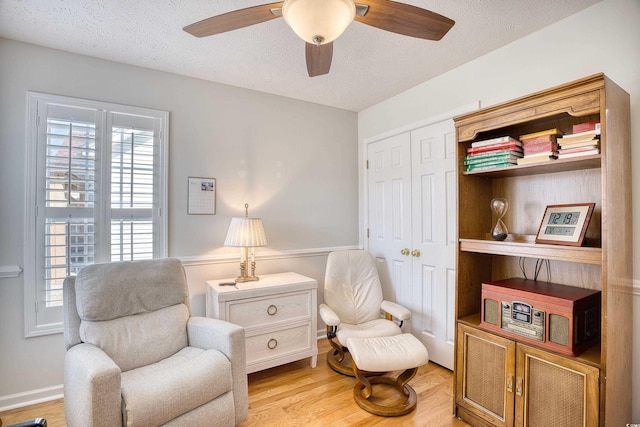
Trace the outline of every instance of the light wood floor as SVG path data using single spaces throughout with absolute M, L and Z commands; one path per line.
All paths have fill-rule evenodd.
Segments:
M 432 363 L 419 368 L 418 373 L 409 383 L 415 390 L 418 396 L 417 409 L 403 417 L 389 418 L 379 417 L 368 413 L 357 406 L 353 399 L 354 379 L 336 373 L 327 366 L 326 353 L 329 348 L 326 340 L 320 340 L 318 366 L 312 370 L 308 359 L 263 371 L 249 374 L 249 418 L 239 425 L 243 427 L 268 426 L 403 426 L 456 427 L 469 425 L 452 416 L 453 389 L 452 384 L 453 373 Z M 0 420 L 4 426 L 39 417 L 47 418 L 48 427 L 66 427 L 62 399 L 0 413 Z

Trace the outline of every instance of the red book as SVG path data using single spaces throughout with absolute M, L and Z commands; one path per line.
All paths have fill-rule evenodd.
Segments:
M 517 141 L 518 142 L 510 142 L 494 144 L 485 146 L 475 147 L 471 147 L 467 149 L 467 154 L 471 155 L 476 154 L 492 151 L 505 150 L 515 150 L 520 149 L 521 142 Z
M 591 145 L 589 146 L 585 146 L 572 148 L 562 149 L 559 150 L 559 154 L 564 154 L 562 155 L 568 154 L 581 152 L 590 151 L 598 149 L 599 151 L 599 147 Z
M 524 147 L 525 147 L 530 144 L 547 143 L 556 141 L 556 135 L 553 135 L 549 134 L 547 135 L 543 135 L 535 137 L 523 139 L 522 142 Z
M 600 152 L 599 148 L 595 148 L 590 150 L 578 152 L 568 153 L 563 153 L 558 155 L 558 158 L 570 158 L 583 156 L 600 154 Z
M 592 121 L 594 122 L 587 122 L 573 125 L 572 129 L 572 133 L 577 133 L 589 131 L 594 130 L 599 128 L 600 122 Z
M 475 148 L 485 146 L 492 145 L 500 143 L 504 143 L 517 142 L 519 141 L 509 136 L 502 136 L 500 137 L 492 138 L 490 139 L 472 142 L 471 147 Z
M 530 144 L 524 146 L 524 155 L 527 156 L 533 154 L 548 152 L 553 152 L 557 151 L 557 142 L 540 142 L 542 143 Z

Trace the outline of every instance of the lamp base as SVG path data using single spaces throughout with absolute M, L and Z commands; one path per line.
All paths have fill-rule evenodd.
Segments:
M 240 276 L 235 279 L 236 284 L 237 283 L 242 283 L 254 281 L 259 281 L 259 277 L 255 276 Z
M 240 274 L 235 281 L 237 283 L 242 283 L 254 281 L 258 281 L 259 277 L 255 275 L 255 263 L 253 260 L 250 264 L 251 266 L 251 276 L 247 275 L 247 261 L 242 261 L 240 265 Z

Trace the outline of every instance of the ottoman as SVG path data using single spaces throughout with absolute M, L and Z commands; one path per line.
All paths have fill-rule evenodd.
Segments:
M 347 345 L 352 357 L 353 369 L 358 382 L 354 388 L 354 399 L 359 406 L 365 410 L 376 415 L 385 416 L 399 416 L 411 412 L 417 404 L 417 397 L 414 389 L 407 384 L 415 376 L 418 367 L 428 363 L 428 351 L 420 341 L 410 333 L 386 337 L 364 338 L 348 338 Z M 395 388 L 402 396 L 389 405 L 376 403 L 373 394 L 373 384 L 381 384 Z M 389 376 L 366 377 L 364 372 L 380 372 L 403 371 L 396 378 Z

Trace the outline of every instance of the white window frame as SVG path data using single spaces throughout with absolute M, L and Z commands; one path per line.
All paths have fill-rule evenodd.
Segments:
M 42 142 L 39 120 L 47 121 L 46 117 L 39 118 L 39 112 L 44 104 L 60 105 L 97 111 L 98 116 L 97 125 L 103 128 L 101 134 L 106 136 L 99 143 L 105 144 L 111 141 L 111 119 L 113 113 L 147 117 L 160 120 L 158 140 L 156 145 L 159 149 L 157 156 L 158 165 L 155 187 L 157 192 L 154 196 L 154 258 L 164 258 L 168 254 L 168 139 L 169 113 L 164 111 L 68 97 L 28 91 L 26 106 L 25 180 L 24 269 L 24 319 L 25 337 L 31 337 L 59 333 L 63 331 L 62 318 L 59 322 L 39 323 L 36 310 L 43 309 L 38 299 L 38 291 L 45 285 L 38 283 L 42 275 L 37 273 L 42 263 L 38 260 L 39 246 L 44 244 L 44 233 L 37 232 L 43 228 L 38 227 L 38 190 L 38 166 L 38 147 Z M 110 216 L 105 209 L 96 209 L 94 216 L 96 224 L 104 230 L 110 230 Z M 96 257 L 95 262 L 107 262 L 111 260 L 104 257 L 111 250 L 105 250 L 102 258 Z M 101 167 L 109 166 L 111 161 L 102 159 Z

